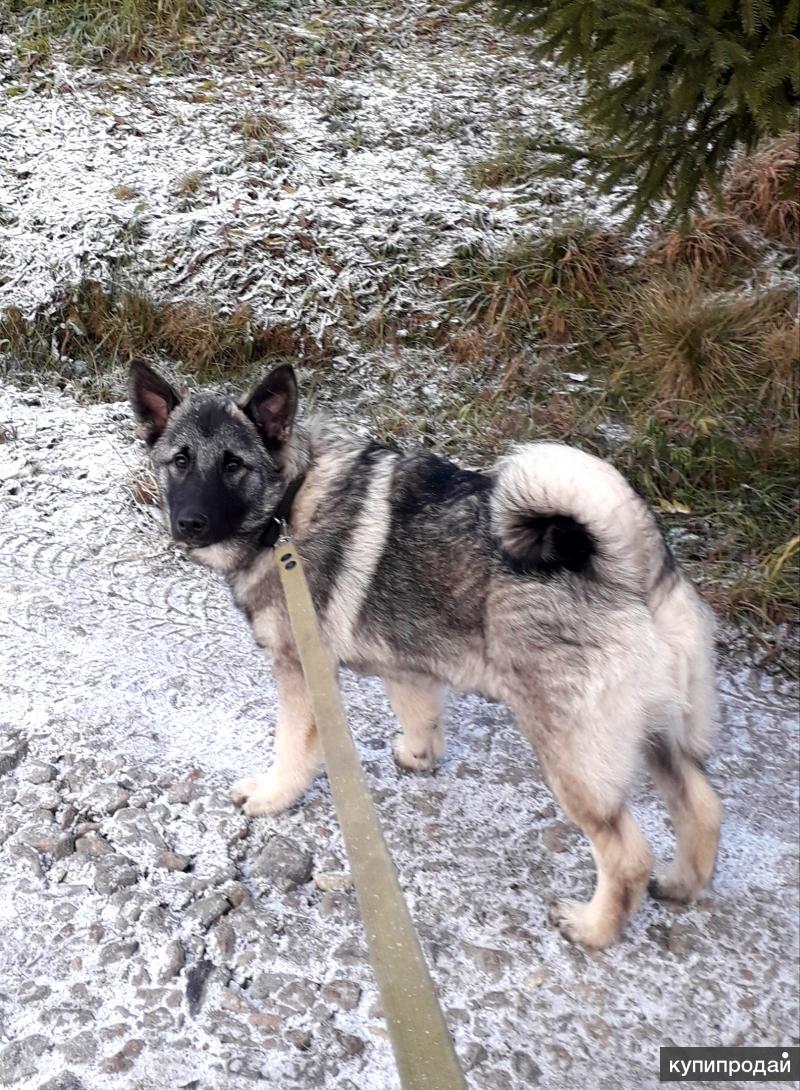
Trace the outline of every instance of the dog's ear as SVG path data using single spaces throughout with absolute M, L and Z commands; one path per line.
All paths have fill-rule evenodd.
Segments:
M 298 399 L 297 383 L 293 368 L 289 364 L 276 366 L 241 403 L 241 408 L 257 427 L 267 447 L 272 450 L 281 447 L 290 437 L 297 409 Z
M 168 382 L 141 360 L 135 360 L 130 364 L 128 386 L 130 399 L 136 416 L 145 429 L 145 437 L 148 445 L 152 446 L 164 432 L 170 414 L 180 402 L 180 397 Z

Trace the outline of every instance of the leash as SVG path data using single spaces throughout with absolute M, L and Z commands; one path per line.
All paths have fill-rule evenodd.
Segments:
M 285 529 L 275 542 L 275 556 L 316 725 L 320 735 L 325 763 L 350 865 L 372 962 L 385 1013 L 402 1090 L 468 1090 L 398 879 L 381 831 L 378 815 L 370 797 L 344 711 L 333 664 L 322 644 L 316 615 L 301 560 Z

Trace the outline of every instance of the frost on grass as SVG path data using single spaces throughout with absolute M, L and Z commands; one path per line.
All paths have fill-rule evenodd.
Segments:
M 326 328 L 379 324 L 436 301 L 425 298 L 424 279 L 464 244 L 504 242 L 523 230 L 548 229 L 554 217 L 609 211 L 579 177 L 479 192 L 470 179 L 473 163 L 498 151 L 515 133 L 573 135 L 577 90 L 561 72 L 534 58 L 526 42 L 489 26 L 484 12 L 443 15 L 435 6 L 408 2 L 379 8 L 368 16 L 342 6 L 323 27 L 315 5 L 293 5 L 268 36 L 245 4 L 230 27 L 225 58 L 220 42 L 196 73 L 171 75 L 141 67 L 101 72 L 61 63 L 38 69 L 0 104 L 0 299 L 29 313 L 83 277 L 136 286 L 168 298 L 207 296 L 225 307 L 248 303 L 261 323 L 287 320 L 320 337 Z M 344 37 L 354 51 L 349 63 L 330 64 Z M 12 70 L 12 42 L 0 39 L 0 58 Z M 297 42 L 319 43 L 297 65 Z M 362 43 L 370 45 L 369 64 L 360 62 Z

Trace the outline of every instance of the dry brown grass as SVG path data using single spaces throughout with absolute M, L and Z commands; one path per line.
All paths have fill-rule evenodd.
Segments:
M 235 129 L 248 139 L 260 141 L 269 139 L 285 129 L 282 123 L 270 115 L 263 113 L 247 113 L 235 123 Z
M 278 357 L 299 357 L 319 364 L 326 359 L 327 349 L 283 322 L 269 327 L 256 323 L 248 306 L 241 305 L 229 313 L 207 302 L 183 301 L 161 302 L 131 290 L 108 294 L 98 283 L 87 281 L 69 293 L 55 311 L 27 322 L 17 308 L 8 308 L 0 320 L 0 348 L 4 341 L 14 352 L 26 356 L 32 365 L 52 365 L 53 344 L 58 358 L 93 356 L 99 367 L 105 362 L 126 364 L 133 357 L 163 353 L 202 379 L 241 371 L 257 360 Z
M 617 233 L 578 223 L 561 226 L 544 238 L 519 241 L 506 250 L 496 251 L 468 248 L 453 260 L 443 283 L 445 293 L 465 307 L 468 320 L 491 332 L 502 349 L 523 329 L 542 332 L 548 340 L 561 341 L 573 333 L 581 310 L 604 294 L 619 272 L 623 241 Z
M 771 143 L 760 152 L 740 160 L 731 170 L 723 192 L 727 207 L 744 221 L 756 226 L 768 237 L 776 240 L 788 247 L 796 248 L 800 240 L 800 152 L 797 133 L 789 133 Z
M 653 282 L 639 292 L 633 309 L 639 353 L 636 366 L 652 376 L 657 396 L 665 400 L 711 403 L 752 398 L 763 405 L 787 406 L 797 388 L 797 357 L 792 358 L 792 338 L 796 344 L 797 328 L 790 304 L 790 295 L 784 290 L 765 291 L 756 295 L 709 293 L 691 275 L 678 282 Z M 781 356 L 778 362 L 774 354 L 779 348 Z
M 744 270 L 752 266 L 757 259 L 761 248 L 752 231 L 736 214 L 712 214 L 694 217 L 687 229 L 661 232 L 649 248 L 648 257 L 657 264 L 668 269 L 686 268 L 697 275 L 713 270 L 726 274 Z

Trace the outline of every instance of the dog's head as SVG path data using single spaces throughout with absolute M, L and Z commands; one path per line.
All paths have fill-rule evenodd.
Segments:
M 129 378 L 130 399 L 150 450 L 153 468 L 173 538 L 201 562 L 224 569 L 244 544 L 253 539 L 282 498 L 288 484 L 282 471 L 284 450 L 291 437 L 297 406 L 297 385 L 292 367 L 285 364 L 274 369 L 238 404 L 220 395 L 202 393 L 178 394 L 170 384 L 142 361 L 132 363 Z

